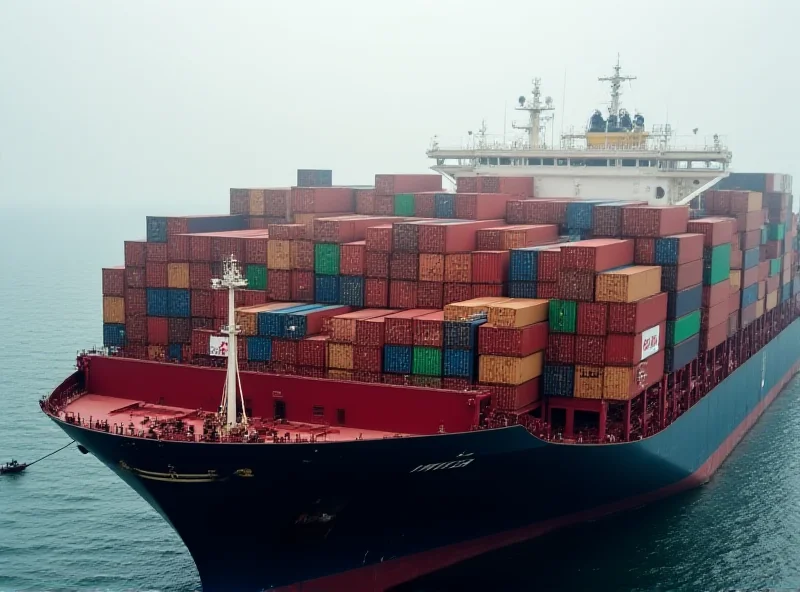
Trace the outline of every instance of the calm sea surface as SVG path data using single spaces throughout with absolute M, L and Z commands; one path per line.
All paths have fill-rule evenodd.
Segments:
M 445 571 L 403 588 L 405 592 L 464 590 L 655 590 L 800 589 L 800 382 L 794 380 L 706 487 L 647 508 L 568 530 Z M 143 236 L 145 211 L 18 211 L 0 209 L 0 399 L 0 463 L 13 457 L 29 462 L 67 443 L 67 437 L 39 412 L 37 401 L 72 371 L 76 349 L 101 343 L 100 267 L 122 263 L 122 241 Z M 0 591 L 157 591 L 186 592 L 199 590 L 199 578 L 190 557 L 177 536 L 149 506 L 91 456 L 70 448 L 40 463 L 23 475 L 0 478 Z M 487 503 L 502 496 L 487 483 Z

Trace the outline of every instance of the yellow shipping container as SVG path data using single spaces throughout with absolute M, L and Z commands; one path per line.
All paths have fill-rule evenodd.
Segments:
M 353 345 L 349 344 L 328 342 L 326 345 L 326 359 L 327 367 L 332 369 L 349 370 L 353 370 Z
M 634 302 L 656 294 L 661 291 L 661 266 L 632 266 L 627 268 L 600 273 L 596 278 L 596 302 Z
M 488 315 L 488 322 L 498 327 L 521 327 L 548 320 L 549 301 L 541 299 L 529 299 L 517 298 L 507 300 L 503 302 L 489 306 Z
M 249 215 L 265 215 L 265 193 L 264 189 L 249 189 Z
M 634 373 L 637 372 L 637 367 L 613 367 L 609 366 L 604 368 L 603 379 L 603 398 L 617 400 L 628 400 L 630 396 L 631 383 Z
M 498 384 L 519 385 L 541 375 L 543 362 L 543 352 L 538 352 L 523 358 L 488 355 L 479 356 L 479 378 L 481 382 Z
M 592 366 L 576 365 L 574 375 L 574 397 L 592 399 L 600 399 L 603 397 L 604 385 L 604 372 L 605 368 L 601 367 Z
M 766 305 L 765 307 L 767 311 L 774 309 L 777 306 L 779 298 L 779 291 L 777 290 L 770 293 L 766 295 Z
M 460 302 L 447 304 L 444 308 L 444 320 L 465 320 L 477 314 L 484 313 L 488 313 L 490 305 L 495 305 L 510 300 L 508 297 L 482 297 Z
M 287 308 L 300 305 L 302 303 L 294 302 L 275 302 L 267 304 L 245 307 L 235 308 L 235 323 L 240 326 L 241 334 L 247 336 L 253 336 L 258 335 L 258 313 Z
M 189 276 L 189 263 L 168 263 L 168 288 L 190 289 Z
M 106 323 L 125 324 L 125 302 L 123 297 L 113 297 L 105 296 L 103 299 L 103 322 Z
M 281 270 L 291 270 L 291 241 L 287 240 L 268 240 L 267 265 L 268 269 Z
M 732 292 L 741 289 L 741 280 L 742 274 L 741 270 L 730 270 L 730 287 Z
M 419 281 L 444 282 L 445 255 L 437 254 L 424 253 L 419 255 Z
M 764 314 L 765 310 L 765 299 L 761 299 L 756 301 L 756 318 L 760 318 Z
M 314 213 L 295 213 L 293 216 L 295 224 L 302 224 L 306 226 L 306 237 L 310 238 L 313 237 L 313 226 L 315 218 L 324 217 L 331 217 L 331 213 L 324 213 L 320 214 Z

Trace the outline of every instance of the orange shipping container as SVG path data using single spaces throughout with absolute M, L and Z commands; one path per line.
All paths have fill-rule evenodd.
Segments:
M 595 296 L 597 302 L 634 302 L 657 294 L 661 289 L 661 268 L 657 266 L 633 266 L 623 269 L 604 272 L 597 275 Z
M 263 216 L 265 213 L 265 193 L 264 189 L 248 189 L 249 205 L 249 215 L 254 216 Z
M 331 340 L 336 342 L 345 343 L 354 343 L 356 340 L 356 321 L 368 319 L 383 316 L 397 312 L 396 310 L 388 309 L 364 309 L 336 316 L 331 319 Z
M 440 254 L 435 254 L 425 253 L 419 255 L 419 280 L 431 282 L 444 282 L 445 255 Z
M 290 243 L 290 263 L 291 269 L 297 270 L 314 271 L 314 242 L 306 240 L 291 240 Z
M 332 369 L 349 370 L 353 370 L 353 345 L 349 344 L 328 342 L 326 345 L 326 363 L 327 367 Z
M 462 320 L 470 318 L 477 314 L 488 313 L 490 306 L 499 304 L 511 299 L 504 297 L 482 297 L 460 302 L 447 304 L 444 309 L 444 320 L 450 321 L 453 320 Z
M 190 289 L 189 263 L 168 263 L 168 288 Z
M 604 399 L 625 400 L 633 398 L 647 388 L 662 379 L 664 372 L 665 351 L 661 351 L 636 365 L 629 367 L 605 367 L 603 381 L 603 395 Z
M 733 292 L 741 289 L 742 274 L 741 270 L 736 269 L 730 271 L 730 291 Z
M 604 380 L 604 368 L 594 366 L 576 365 L 574 375 L 574 397 L 592 399 L 601 399 L 603 396 Z
M 268 240 L 267 264 L 267 268 L 277 270 L 291 270 L 291 241 L 287 240 Z
M 523 358 L 487 355 L 479 356 L 479 380 L 486 383 L 516 385 L 529 381 L 541 375 L 543 363 L 543 352 L 538 352 Z
M 498 327 L 522 327 L 545 321 L 548 317 L 549 301 L 538 299 L 511 299 L 489 306 L 488 315 L 488 322 Z
M 445 255 L 445 262 L 444 281 L 450 283 L 471 283 L 472 273 L 471 269 L 472 253 L 451 253 Z
M 113 297 L 107 296 L 103 298 L 103 323 L 125 324 L 125 300 L 121 297 Z

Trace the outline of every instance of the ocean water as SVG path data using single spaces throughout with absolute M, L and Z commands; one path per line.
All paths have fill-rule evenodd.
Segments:
M 435 574 L 401 588 L 403 592 L 558 590 L 650 591 L 655 590 L 800 589 L 800 380 L 793 381 L 706 487 L 636 511 L 569 529 Z M 37 401 L 72 371 L 76 349 L 101 343 L 100 267 L 122 263 L 122 240 L 143 236 L 145 210 L 110 208 L 106 210 L 0 211 L 0 360 L 0 460 L 32 461 L 66 444 L 68 438 L 40 412 Z M 32 467 L 24 475 L 0 477 L 0 591 L 143 591 L 188 592 L 200 589 L 199 578 L 188 552 L 165 522 L 144 502 L 90 455 L 82 456 L 73 446 Z M 487 484 L 487 499 L 495 494 Z

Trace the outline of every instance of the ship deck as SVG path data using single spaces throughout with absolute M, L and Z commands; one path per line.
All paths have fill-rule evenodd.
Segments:
M 200 442 L 204 427 L 204 420 L 213 414 L 203 411 L 149 403 L 139 400 L 92 394 L 84 394 L 68 404 L 59 415 L 63 418 L 69 418 L 85 427 L 129 436 L 154 437 L 150 432 L 152 426 L 160 439 L 185 440 L 195 440 L 186 436 L 191 425 Z M 268 430 L 274 430 L 283 438 L 282 442 L 336 442 L 404 437 L 411 435 L 322 424 L 266 420 L 261 418 L 249 418 L 251 429 L 259 431 L 258 442 L 267 443 L 276 443 L 275 438 L 264 433 Z M 183 425 L 179 433 L 175 431 L 174 427 L 178 421 Z

